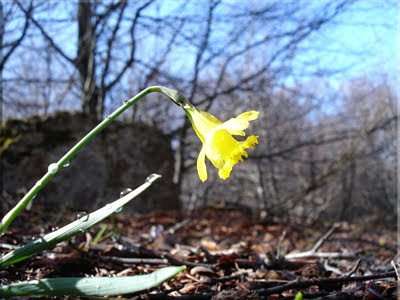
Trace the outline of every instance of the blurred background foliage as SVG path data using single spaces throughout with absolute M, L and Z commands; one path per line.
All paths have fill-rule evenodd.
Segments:
M 259 144 L 250 154 L 246 163 L 237 166 L 229 180 L 221 181 L 213 170 L 204 184 L 197 177 L 196 159 L 201 146 L 182 110 L 161 96 L 153 95 L 135 105 L 121 120 L 147 123 L 170 137 L 174 158 L 173 182 L 177 186 L 182 207 L 189 209 L 218 202 L 248 206 L 265 218 L 271 214 L 315 221 L 325 218 L 366 222 L 372 218 L 393 222 L 396 216 L 397 152 L 396 128 L 398 119 L 395 69 L 394 65 L 397 5 L 396 1 L 338 0 L 310 1 L 275 0 L 263 1 L 186 1 L 158 0 L 136 1 L 79 1 L 16 0 L 0 2 L 0 38 L 1 58 L 0 62 L 2 123 L 9 119 L 29 117 L 35 115 L 46 116 L 60 110 L 79 111 L 92 120 L 100 120 L 148 85 L 163 85 L 181 91 L 191 102 L 225 120 L 246 110 L 256 109 L 261 112 L 260 118 L 250 128 L 251 133 L 260 135 Z M 132 136 L 132 147 L 141 142 Z

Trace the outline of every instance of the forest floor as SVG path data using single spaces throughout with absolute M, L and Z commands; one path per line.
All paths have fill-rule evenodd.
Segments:
M 396 274 L 399 263 L 397 253 L 397 235 L 395 225 L 391 230 L 370 226 L 361 227 L 346 223 L 337 224 L 327 223 L 312 225 L 293 223 L 284 223 L 269 219 L 261 221 L 244 211 L 229 209 L 207 208 L 185 213 L 155 213 L 139 216 L 126 217 L 116 215 L 67 243 L 62 243 L 51 249 L 0 271 L 0 284 L 50 277 L 108 276 L 123 276 L 149 273 L 164 266 L 173 265 L 186 265 L 187 269 L 158 288 L 146 292 L 119 296 L 118 299 L 293 299 L 299 291 L 303 299 L 398 299 Z M 5 253 L 15 246 L 19 246 L 52 229 L 48 224 L 60 223 L 67 220 L 55 220 L 54 214 L 44 217 L 42 213 L 31 211 L 20 216 L 0 241 L 0 252 Z M 102 236 L 98 235 L 103 225 L 107 228 Z M 59 214 L 59 218 L 68 218 L 63 214 Z M 48 299 L 37 297 L 33 299 Z M 71 297 L 62 299 L 76 299 Z

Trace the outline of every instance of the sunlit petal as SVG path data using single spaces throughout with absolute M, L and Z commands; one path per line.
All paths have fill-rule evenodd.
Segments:
M 212 115 L 208 113 L 192 107 L 185 110 L 189 118 L 196 133 L 202 142 L 203 146 L 199 154 L 197 161 L 197 166 L 199 177 L 203 182 L 208 178 L 205 159 L 206 156 L 218 170 L 219 177 L 225 180 L 229 177 L 235 164 L 242 161 L 249 156 L 245 149 L 252 148 L 258 143 L 258 136 L 249 136 L 246 140 L 241 142 L 236 140 L 232 135 L 238 135 L 245 136 L 244 130 L 249 127 L 249 122 L 258 118 L 260 112 L 254 111 L 249 111 L 242 114 L 223 123 Z
M 199 177 L 203 182 L 207 180 L 208 177 L 207 172 L 205 160 L 205 154 L 204 147 L 202 147 L 197 160 L 197 168 Z
M 252 111 L 245 112 L 237 116 L 236 119 L 238 119 L 250 121 L 257 119 L 259 115 L 259 112 L 254 110 Z
M 232 118 L 220 125 L 219 128 L 224 129 L 226 129 L 230 134 L 234 135 L 245 136 L 245 132 L 243 130 L 247 129 L 249 126 L 249 121 L 251 121 L 257 119 L 259 115 L 259 112 L 255 111 L 250 111 L 243 113 L 236 117 L 237 118 Z

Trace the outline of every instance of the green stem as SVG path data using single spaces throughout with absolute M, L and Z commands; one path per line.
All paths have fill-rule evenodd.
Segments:
M 148 94 L 155 92 L 160 93 L 168 97 L 179 106 L 182 106 L 188 103 L 184 96 L 178 92 L 161 86 L 153 86 L 145 89 L 132 98 L 127 101 L 101 122 L 72 148 L 56 163 L 50 165 L 48 171 L 31 189 L 17 204 L 17 205 L 4 216 L 1 222 L 0 229 L 0 237 L 11 223 L 21 212 L 26 206 L 38 193 L 55 175 L 58 170 L 62 168 L 64 164 L 68 163 L 75 154 L 80 150 L 91 140 L 113 121 L 127 109 L 139 100 Z

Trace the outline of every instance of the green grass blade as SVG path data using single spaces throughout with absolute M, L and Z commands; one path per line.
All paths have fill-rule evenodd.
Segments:
M 93 245 L 96 245 L 100 240 L 103 236 L 103 235 L 107 229 L 107 224 L 103 224 L 100 230 L 99 231 L 96 235 L 92 242 Z
M 156 180 L 162 176 L 153 173 L 146 179 L 145 183 L 133 191 L 121 198 L 89 214 L 85 215 L 73 222 L 65 226 L 23 246 L 0 257 L 0 268 L 3 268 L 12 264 L 23 260 L 30 257 L 35 254 L 44 250 L 52 248 L 58 243 L 69 239 L 74 236 L 83 232 L 89 228 L 107 217 L 122 207 L 145 190 Z
M 187 267 L 180 266 L 178 267 L 165 267 L 147 275 L 142 275 L 122 277 L 98 277 L 68 278 L 51 278 L 27 281 L 23 282 L 0 286 L 0 297 L 23 296 L 61 296 L 65 295 L 78 296 L 108 296 L 126 294 L 141 291 L 159 286 L 164 282 L 172 278 Z

